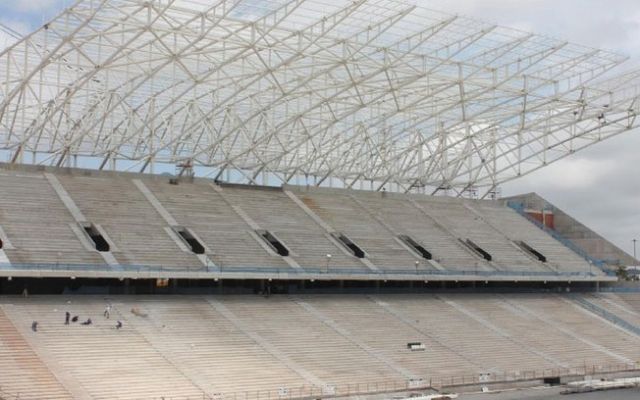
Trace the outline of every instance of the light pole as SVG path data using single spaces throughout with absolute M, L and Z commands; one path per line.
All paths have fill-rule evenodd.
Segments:
M 326 268 L 325 272 L 328 273 L 329 268 L 329 264 L 331 260 L 332 256 L 331 254 L 327 254 L 326 257 L 327 262 L 326 264 Z
M 636 254 L 636 245 L 637 239 L 634 239 L 632 240 L 633 244 L 633 249 L 634 263 L 637 259 Z

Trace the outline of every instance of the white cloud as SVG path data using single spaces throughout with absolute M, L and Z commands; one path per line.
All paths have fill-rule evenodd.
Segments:
M 30 29 L 29 25 L 23 22 L 19 21 L 11 20 L 7 20 L 0 18 L 0 24 L 3 24 L 0 27 L 0 51 L 1 51 L 15 43 L 18 39 L 16 38 L 16 34 L 20 35 L 24 35 L 28 33 Z M 8 30 L 4 28 L 8 28 Z
M 539 172 L 509 184 L 508 187 L 510 192 L 518 191 L 522 192 L 531 187 L 539 187 L 548 190 L 576 191 L 590 188 L 606 179 L 616 171 L 616 164 L 615 160 L 603 159 L 594 159 L 586 157 L 575 156 L 551 165 L 547 167 Z
M 25 21 L 18 20 L 12 19 L 8 19 L 0 18 L 0 23 L 5 26 L 9 28 L 17 33 L 22 35 L 26 35 L 31 32 L 31 28 L 29 24 Z
M 628 252 L 632 252 L 631 239 L 640 237 L 640 131 L 634 131 L 596 145 L 575 155 L 516 181 L 504 185 L 503 194 L 510 195 L 535 191 L 553 203 Z
M 596 145 L 575 155 L 516 181 L 504 185 L 503 193 L 507 195 L 535 191 L 598 232 L 628 252 L 632 252 L 631 238 L 640 238 L 640 129 Z M 547 35 L 585 45 L 618 51 L 630 56 L 637 64 L 640 59 L 640 2 L 632 0 L 603 1 L 599 0 L 417 0 L 420 5 L 439 10 L 466 15 L 503 25 Z
M 611 2 L 596 0 L 484 0 L 480 1 L 468 0 L 422 0 L 418 3 L 435 9 L 467 15 L 503 25 L 547 35 L 590 46 L 607 48 L 631 54 L 640 55 L 640 43 L 636 39 L 640 34 L 640 3 L 636 0 L 618 0 Z
M 0 52 L 14 43 L 14 39 L 4 32 L 0 30 Z

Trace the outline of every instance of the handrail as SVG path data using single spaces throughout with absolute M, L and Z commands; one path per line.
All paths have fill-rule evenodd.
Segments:
M 640 327 L 638 327 L 621 318 L 615 314 L 593 303 L 578 295 L 571 296 L 575 302 L 576 302 L 584 308 L 593 313 L 624 329 L 639 336 L 640 336 Z
M 640 286 L 636 287 L 626 287 L 606 286 L 602 286 L 599 290 L 600 292 L 619 293 L 640 293 Z
M 176 272 L 199 273 L 266 273 L 296 275 L 313 274 L 353 275 L 372 276 L 404 275 L 420 277 L 439 276 L 521 277 L 564 277 L 568 278 L 585 277 L 597 277 L 596 273 L 579 271 L 570 272 L 564 271 L 531 271 L 521 270 L 517 271 L 493 270 L 489 271 L 472 269 L 456 270 L 441 270 L 409 269 L 402 268 L 371 271 L 362 269 L 344 268 L 333 266 L 321 268 L 313 268 L 289 269 L 264 266 L 260 267 L 253 266 L 247 267 L 242 266 L 209 268 L 201 266 L 186 267 L 172 266 L 126 265 L 86 264 L 67 264 L 63 263 L 53 264 L 29 263 L 0 263 L 0 270 L 33 271 L 55 271 L 126 272 Z
M 531 217 L 524 209 L 524 204 L 520 202 L 508 201 L 507 205 L 536 226 L 545 232 L 590 263 L 596 266 L 606 274 L 610 276 L 615 274 L 611 271 L 605 268 L 605 261 L 600 259 L 595 258 L 589 255 L 585 250 L 578 246 L 569 239 L 565 237 L 555 230 L 548 227 Z
M 323 387 L 309 385 L 293 387 L 282 387 L 278 389 L 252 391 L 208 393 L 204 392 L 198 397 L 187 397 L 186 400 L 200 400 L 204 399 L 215 400 L 311 400 L 319 398 L 328 398 L 351 397 L 378 394 L 387 394 L 417 390 L 451 391 L 458 387 L 497 384 L 505 384 L 532 381 L 538 381 L 548 378 L 562 378 L 573 377 L 579 379 L 588 376 L 612 374 L 626 372 L 636 372 L 640 370 L 640 363 L 621 363 L 606 365 L 584 365 L 573 367 L 562 367 L 533 370 L 481 373 L 473 375 L 444 376 L 440 377 L 405 380 L 378 380 L 370 382 L 354 382 L 345 384 L 333 385 L 329 384 Z M 0 390 L 0 395 L 8 396 L 0 399 L 18 400 L 22 397 L 18 394 L 5 394 Z

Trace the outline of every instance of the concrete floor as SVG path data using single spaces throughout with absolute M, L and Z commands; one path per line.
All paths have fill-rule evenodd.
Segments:
M 559 394 L 563 390 L 562 386 L 552 388 L 544 388 L 517 390 L 507 391 L 498 393 L 476 394 L 466 394 L 459 397 L 460 400 L 636 400 L 640 399 L 640 388 L 632 389 L 608 391 L 595 392 L 579 394 L 565 395 Z

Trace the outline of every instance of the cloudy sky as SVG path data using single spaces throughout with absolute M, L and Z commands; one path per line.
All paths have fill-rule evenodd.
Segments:
M 640 129 L 602 143 L 530 175 L 508 184 L 502 188 L 504 195 L 535 191 L 553 203 L 610 240 L 629 253 L 633 252 L 632 238 L 640 239 Z M 630 56 L 632 63 L 640 62 L 640 1 L 632 0 L 423 0 L 431 8 L 458 13 L 500 24 L 547 35 L 581 44 L 618 51 Z
M 632 238 L 640 238 L 640 130 L 634 133 L 628 133 L 593 147 L 538 172 L 506 185 L 502 189 L 504 195 L 535 191 L 609 239 L 628 252 L 632 254 Z M 634 62 L 640 62 L 640 0 L 417 0 L 430 8 L 469 16 L 506 26 L 543 34 L 585 45 L 619 51 L 631 57 Z M 53 15 L 64 6 L 71 4 L 71 0 L 0 0 L 0 21 L 23 34 Z

